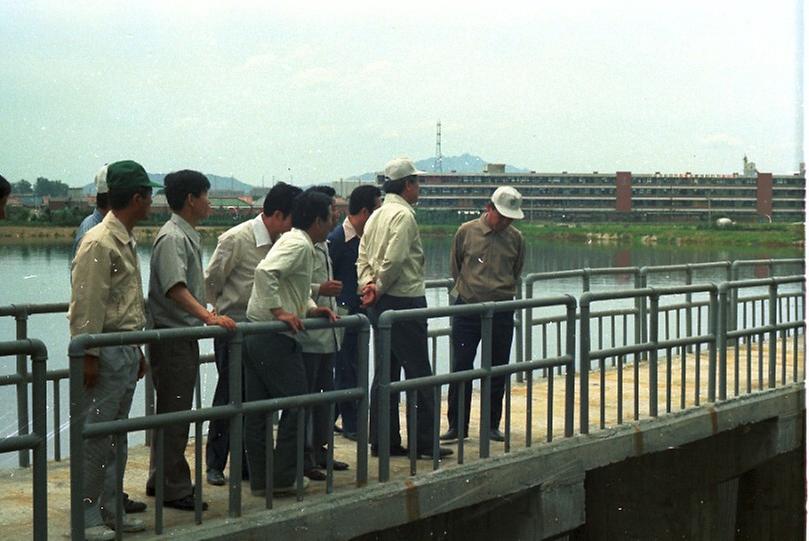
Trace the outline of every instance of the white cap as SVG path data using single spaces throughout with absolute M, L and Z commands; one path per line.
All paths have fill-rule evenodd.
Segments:
M 97 173 L 95 177 L 96 193 L 99 194 L 103 194 L 108 193 L 109 190 L 107 184 L 107 170 L 108 166 L 104 165 Z
M 505 217 L 518 220 L 524 218 L 524 214 L 521 208 L 521 203 L 522 195 L 515 189 L 508 186 L 501 186 L 492 194 L 491 201 L 498 213 Z
M 392 160 L 387 163 L 384 170 L 384 176 L 391 181 L 395 181 L 410 176 L 427 174 L 423 171 L 417 170 L 411 160 L 405 157 L 401 157 Z

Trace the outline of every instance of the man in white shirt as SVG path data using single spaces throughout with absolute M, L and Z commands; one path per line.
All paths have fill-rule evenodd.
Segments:
M 312 191 L 299 195 L 295 201 L 292 213 L 292 229 L 280 237 L 257 267 L 246 314 L 249 322 L 282 321 L 289 327 L 289 332 L 247 335 L 245 342 L 247 353 L 244 366 L 246 400 L 252 401 L 307 394 L 307 379 L 302 357 L 302 348 L 297 339 L 298 333 L 304 330 L 302 318 L 325 316 L 333 321 L 338 318 L 330 308 L 317 306 L 311 297 L 312 274 L 316 255 L 314 244 L 325 240 L 333 225 L 333 209 L 330 198 L 324 194 Z M 266 452 L 273 452 L 273 491 L 280 494 L 294 491 L 296 468 L 296 453 L 298 408 L 284 411 L 279 424 L 275 451 L 265 448 L 267 426 L 265 414 L 246 415 L 245 441 L 249 466 L 251 491 L 253 495 L 264 497 L 267 473 L 265 469 Z
M 206 301 L 214 307 L 217 313 L 226 315 L 238 322 L 247 322 L 246 312 L 256 268 L 282 233 L 289 231 L 292 220 L 291 211 L 294 198 L 301 193 L 301 189 L 280 181 L 272 188 L 264 199 L 263 212 L 251 220 L 235 226 L 221 235 L 205 271 L 205 289 Z M 206 447 L 207 480 L 210 484 L 220 486 L 225 484 L 224 472 L 229 450 L 229 419 L 215 419 L 210 422 Z M 215 358 L 218 374 L 218 379 L 212 405 L 217 406 L 229 404 L 229 353 L 230 339 L 217 337 L 214 341 Z M 243 479 L 247 471 L 246 458 L 243 462 Z

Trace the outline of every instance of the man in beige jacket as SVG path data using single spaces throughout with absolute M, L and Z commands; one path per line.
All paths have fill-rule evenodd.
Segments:
M 363 305 L 369 307 L 369 315 L 374 326 L 384 311 L 426 307 L 424 280 L 424 254 L 413 207 L 419 196 L 419 175 L 424 173 L 417 170 L 408 158 L 400 158 L 390 161 L 385 168 L 386 181 L 382 189 L 387 193 L 382 206 L 369 218 L 360 242 L 357 264 L 358 284 Z M 427 320 L 412 320 L 396 323 L 391 330 L 390 381 L 398 381 L 403 368 L 408 379 L 432 375 L 428 354 Z M 432 390 L 419 390 L 417 401 L 417 441 L 407 443 L 416 446 L 419 458 L 431 458 L 433 453 L 434 402 Z M 391 456 L 406 456 L 408 451 L 401 445 L 398 392 L 391 396 L 389 416 Z M 377 364 L 371 392 L 370 437 L 373 456 L 378 455 L 378 393 L 380 368 L 378 355 L 374 357 Z M 449 448 L 439 448 L 440 457 L 452 454 Z

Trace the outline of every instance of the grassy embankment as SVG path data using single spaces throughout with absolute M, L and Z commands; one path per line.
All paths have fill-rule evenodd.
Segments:
M 589 242 L 631 244 L 750 246 L 799 246 L 804 243 L 804 224 L 741 224 L 722 229 L 700 224 L 668 224 L 660 223 L 632 224 L 608 223 L 566 224 L 538 223 L 518 223 L 519 228 L 527 238 L 573 242 Z M 0 225 L 0 242 L 9 243 L 35 242 L 50 243 L 72 242 L 75 227 L 36 225 L 5 225 Z M 421 225 L 422 234 L 429 237 L 450 236 L 457 230 L 457 225 Z M 151 242 L 159 226 L 144 226 L 135 229 L 138 242 Z M 204 239 L 214 239 L 228 227 L 221 226 L 202 226 L 200 231 Z

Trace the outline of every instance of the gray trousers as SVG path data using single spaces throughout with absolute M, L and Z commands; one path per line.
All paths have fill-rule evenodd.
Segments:
M 306 441 L 305 468 L 313 468 L 326 462 L 326 455 L 324 449 L 328 442 L 329 432 L 333 423 L 333 418 L 330 414 L 330 406 L 326 404 L 307 408 L 307 432 Z M 303 352 L 303 362 L 306 372 L 308 393 L 315 393 L 334 390 L 334 353 L 311 353 Z
M 95 387 L 84 389 L 82 407 L 87 412 L 86 423 L 88 424 L 128 418 L 137 379 L 140 356 L 138 348 L 130 346 L 115 346 L 100 348 L 99 375 Z M 104 519 L 114 520 L 116 498 L 122 497 L 116 490 L 117 480 L 123 477 L 127 456 L 126 451 L 120 470 L 115 467 L 115 444 L 112 436 L 86 439 L 84 458 L 84 485 L 85 523 L 86 527 L 98 526 L 104 523 Z M 126 450 L 127 439 L 125 435 L 121 440 Z
M 156 391 L 156 414 L 191 410 L 193 394 L 198 372 L 199 358 L 198 341 L 181 339 L 150 344 L 148 348 L 152 377 Z M 192 495 L 193 491 L 189 464 L 184 456 L 189 436 L 189 422 L 164 427 L 164 501 L 172 501 Z M 148 492 L 154 490 L 157 465 L 156 445 L 151 446 L 149 477 L 147 483 Z

